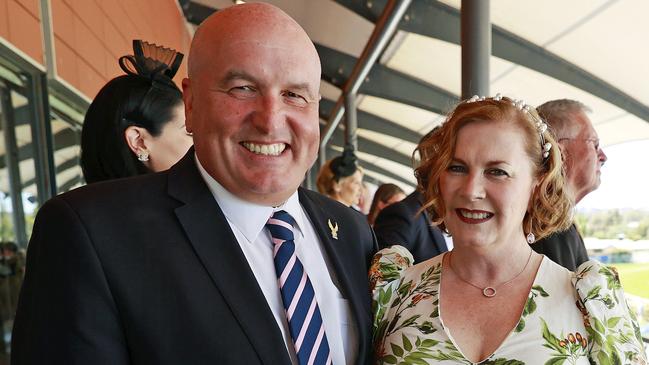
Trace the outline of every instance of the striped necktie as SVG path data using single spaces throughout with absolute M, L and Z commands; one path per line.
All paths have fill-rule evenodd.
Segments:
M 313 287 L 301 262 L 296 256 L 293 229 L 294 220 L 290 214 L 283 210 L 275 212 L 266 225 L 271 234 L 274 247 L 274 262 L 279 285 L 284 306 L 295 351 L 300 365 L 324 365 L 332 363 L 327 337 L 325 333 L 321 315 L 315 296 Z

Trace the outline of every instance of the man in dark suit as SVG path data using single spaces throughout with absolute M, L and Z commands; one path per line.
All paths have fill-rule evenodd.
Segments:
M 600 184 L 601 168 L 608 158 L 599 145 L 599 138 L 586 113 L 591 110 L 581 102 L 565 99 L 548 101 L 536 109 L 550 127 L 559 144 L 564 161 L 564 167 L 566 174 L 566 188 L 576 204 L 588 194 L 598 188 Z M 574 224 L 570 228 L 564 231 L 555 233 L 532 244 L 534 250 L 547 256 L 554 261 L 572 271 L 589 258 L 582 238 Z
M 316 157 L 319 143 L 318 109 L 320 66 L 315 48 L 299 25 L 280 10 L 267 4 L 244 4 L 222 10 L 204 21 L 193 38 L 189 59 L 189 78 L 183 81 L 187 130 L 193 133 L 195 148 L 167 172 L 87 186 L 51 199 L 39 211 L 28 250 L 27 271 L 16 315 L 12 344 L 12 364 L 303 364 L 313 358 L 316 364 L 369 364 L 371 360 L 371 316 L 367 269 L 377 242 L 362 215 L 321 195 L 297 187 Z
M 374 229 L 380 248 L 389 247 L 396 244 L 406 247 L 412 254 L 416 263 L 426 260 L 448 250 L 446 243 L 441 231 L 436 227 L 431 225 L 431 221 L 427 212 L 418 213 L 422 206 L 422 193 L 415 191 L 401 201 L 390 205 L 382 210 L 379 214 L 374 225 Z

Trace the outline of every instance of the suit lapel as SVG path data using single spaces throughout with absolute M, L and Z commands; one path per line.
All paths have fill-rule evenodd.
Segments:
M 290 364 L 290 359 L 286 351 L 283 338 L 265 298 L 234 235 L 217 203 L 199 173 L 195 164 L 193 148 L 169 173 L 169 194 L 186 204 L 176 209 L 175 213 L 198 257 L 239 323 L 260 358 L 264 364 Z
M 335 216 L 329 214 L 311 200 L 300 187 L 299 192 L 300 202 L 309 216 L 316 232 L 317 233 L 334 268 L 337 281 L 333 280 L 337 285 L 343 297 L 349 300 L 354 314 L 354 318 L 360 335 L 363 327 L 368 324 L 362 323 L 360 319 L 369 316 L 366 309 L 362 306 L 360 295 L 354 289 L 354 285 L 348 271 L 345 266 L 349 259 L 335 246 L 355 243 L 351 242 L 345 242 L 343 234 L 340 230 L 337 233 L 338 239 L 333 238 L 334 234 L 329 226 L 329 220 L 334 225 L 338 224 L 338 229 L 343 229 Z
M 304 208 L 310 219 L 313 225 L 315 230 L 323 245 L 332 265 L 333 265 L 336 272 L 336 278 L 338 282 L 334 281 L 346 298 L 348 299 L 351 286 L 349 280 L 346 275 L 339 253 L 334 247 L 338 244 L 342 244 L 339 238 L 335 239 L 333 237 L 338 237 L 337 229 L 335 232 L 329 227 L 329 221 L 333 226 L 338 224 L 336 217 L 327 214 L 300 190 L 299 193 L 299 199 L 301 204 Z

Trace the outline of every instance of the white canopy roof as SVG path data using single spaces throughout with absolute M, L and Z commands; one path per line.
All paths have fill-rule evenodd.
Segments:
M 582 101 L 593 110 L 590 116 L 604 146 L 640 139 L 649 139 L 649 48 L 645 46 L 649 25 L 645 18 L 649 11 L 649 2 L 642 0 L 579 0 L 571 1 L 491 0 L 492 37 L 494 45 L 490 65 L 491 92 L 526 100 L 528 104 L 539 105 L 548 100 L 566 98 Z M 459 99 L 461 89 L 460 45 L 451 39 L 460 35 L 459 23 L 455 19 L 461 4 L 461 0 L 414 0 L 400 25 L 398 32 L 380 58 L 379 63 L 389 71 L 429 87 L 435 87 Z M 330 49 L 337 54 L 358 59 L 374 28 L 373 20 L 381 14 L 386 0 L 311 0 L 307 1 L 275 0 L 270 2 L 283 9 L 301 24 L 320 50 L 323 66 L 323 80 L 321 91 L 323 98 L 335 102 L 341 94 L 340 88 L 350 71 L 349 66 L 323 53 L 321 49 Z M 371 94 L 362 87 L 358 105 L 359 111 L 367 112 L 422 135 L 441 122 L 444 118 L 429 108 Z M 381 174 L 366 166 L 369 175 L 383 182 L 416 183 L 409 165 L 395 162 L 392 155 L 364 151 L 362 142 L 358 148 L 361 162 L 380 167 L 405 178 L 401 181 Z M 415 141 L 406 141 L 398 135 L 382 133 L 373 129 L 371 124 L 363 125 L 360 114 L 358 137 L 377 143 L 403 155 L 411 155 Z M 234 2 L 225 0 L 201 0 L 188 2 L 216 9 L 231 6 Z M 435 27 L 445 26 L 445 21 L 457 28 L 447 30 L 451 37 L 432 37 Z M 391 94 L 403 93 L 405 100 L 413 90 L 390 90 Z M 497 47 L 504 39 L 511 49 Z M 431 14 L 443 13 L 440 18 L 426 18 Z M 334 143 L 333 150 L 340 151 L 340 144 Z M 448 103 L 442 109 L 449 110 L 453 103 Z M 523 62 L 513 63 L 513 57 Z M 328 115 L 321 115 L 324 123 Z

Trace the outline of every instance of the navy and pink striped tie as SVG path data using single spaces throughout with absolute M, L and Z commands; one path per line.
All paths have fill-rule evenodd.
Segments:
M 293 230 L 294 219 L 284 210 L 275 212 L 266 225 L 271 234 L 274 245 L 274 260 L 278 281 L 294 347 L 300 365 L 326 365 L 332 363 L 329 346 L 325 332 L 321 315 L 315 296 L 314 289 L 301 263 L 296 254 Z

